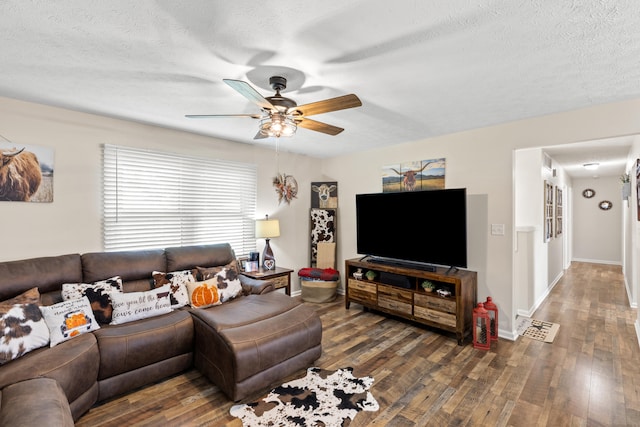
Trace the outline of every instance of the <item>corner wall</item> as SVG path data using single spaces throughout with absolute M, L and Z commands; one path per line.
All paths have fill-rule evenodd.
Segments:
M 486 212 L 467 212 L 486 218 L 486 223 L 477 225 L 469 231 L 475 243 L 468 246 L 469 269 L 478 272 L 478 298 L 482 301 L 491 295 L 501 311 L 501 336 L 513 338 L 516 309 L 514 302 L 514 270 L 513 266 L 515 225 L 514 218 L 514 171 L 513 150 L 570 143 L 640 133 L 640 99 L 600 106 L 426 139 L 329 159 L 323 163 L 323 174 L 340 183 L 340 223 L 338 224 L 341 244 L 338 250 L 338 265 L 346 259 L 357 256 L 355 237 L 355 194 L 381 191 L 381 170 L 384 165 L 442 157 L 446 158 L 446 188 L 466 187 L 469 195 L 478 195 L 487 199 Z M 495 236 L 490 234 L 490 224 L 505 224 L 505 236 Z M 408 213 L 409 220 L 419 221 L 420 212 Z
M 102 155 L 101 146 L 105 143 L 257 164 L 258 168 L 258 195 L 256 217 L 262 218 L 267 214 L 280 220 L 281 237 L 270 240 L 278 264 L 295 270 L 308 265 L 308 240 L 301 246 L 298 236 L 309 236 L 308 212 L 310 200 L 310 182 L 321 176 L 318 159 L 279 151 L 278 160 L 280 171 L 295 176 L 299 185 L 298 197 L 290 205 L 278 203 L 271 179 L 276 175 L 276 155 L 273 149 L 228 141 L 147 125 L 4 98 L 0 98 L 0 133 L 16 145 L 29 144 L 51 147 L 55 150 L 54 199 L 52 203 L 0 202 L 0 215 L 4 226 L 0 248 L 0 261 L 102 250 Z M 256 248 L 261 252 L 265 240 L 258 239 Z M 299 289 L 297 279 L 292 281 L 294 292 Z

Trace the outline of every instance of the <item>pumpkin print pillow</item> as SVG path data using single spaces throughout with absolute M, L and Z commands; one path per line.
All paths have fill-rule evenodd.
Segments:
M 50 335 L 50 348 L 54 346 L 77 336 L 100 328 L 94 317 L 93 311 L 87 297 L 86 296 L 79 299 L 65 301 L 49 306 L 41 306 L 40 309 L 47 325 Z
M 188 290 L 190 301 L 191 308 L 204 308 L 216 305 L 220 305 L 222 302 L 220 298 L 220 293 L 216 284 L 216 280 L 212 279 L 207 281 L 195 282 L 191 282 L 186 285 Z

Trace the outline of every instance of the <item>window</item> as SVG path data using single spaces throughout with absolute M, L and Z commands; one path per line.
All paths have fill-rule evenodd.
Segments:
M 146 249 L 199 244 L 230 243 L 237 256 L 245 255 L 257 248 L 254 235 L 256 203 L 257 173 L 255 165 L 195 157 L 109 145 L 103 145 L 103 231 L 104 247 L 105 251 L 116 250 Z

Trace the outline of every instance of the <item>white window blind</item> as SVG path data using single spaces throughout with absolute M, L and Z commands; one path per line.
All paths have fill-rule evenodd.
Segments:
M 230 243 L 237 256 L 245 255 L 256 249 L 255 228 L 257 174 L 256 165 L 194 157 L 104 144 L 103 153 L 103 237 L 105 250 L 147 249 L 200 244 Z

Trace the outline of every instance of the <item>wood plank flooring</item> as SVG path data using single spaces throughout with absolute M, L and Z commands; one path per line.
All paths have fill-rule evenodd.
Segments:
M 561 324 L 554 342 L 550 344 L 523 338 L 513 342 L 501 339 L 488 351 L 475 350 L 471 345 L 458 346 L 455 339 L 421 327 L 362 310 L 356 303 L 347 311 L 342 300 L 329 304 L 311 304 L 321 316 L 323 327 L 323 355 L 314 365 L 328 369 L 352 366 L 356 376 L 372 375 L 376 379 L 371 391 L 380 404 L 379 412 L 359 412 L 351 426 L 640 426 L 640 353 L 634 327 L 637 310 L 629 308 L 620 266 L 574 262 L 533 317 Z M 193 369 L 182 374 L 97 406 L 79 420 L 77 426 L 241 426 L 239 420 L 229 416 L 230 401 L 214 386 Z M 303 370 L 288 379 L 304 376 Z

